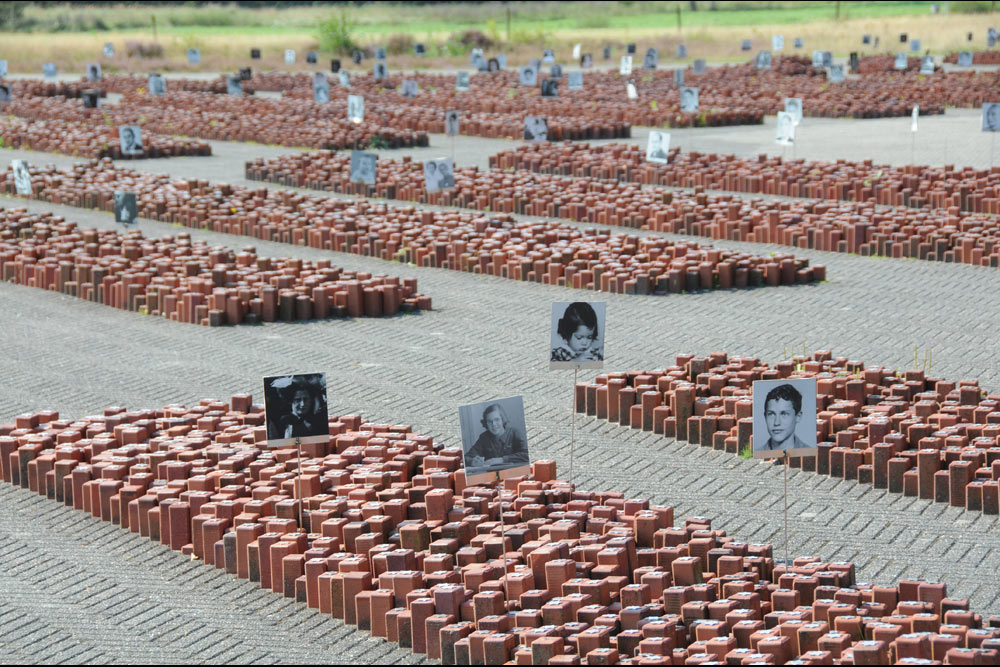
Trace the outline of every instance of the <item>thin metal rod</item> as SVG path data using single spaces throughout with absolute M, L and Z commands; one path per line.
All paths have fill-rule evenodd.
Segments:
M 307 540 L 309 531 L 305 528 L 304 520 L 304 504 L 302 480 L 303 470 L 303 462 L 301 446 L 301 440 L 296 438 L 297 453 L 298 459 L 298 467 L 297 474 L 298 490 L 297 494 L 299 502 L 299 525 L 301 530 L 307 534 Z
M 911 165 L 915 164 L 915 138 L 916 134 L 915 132 L 911 132 Z
M 573 485 L 574 475 L 574 463 L 575 441 L 576 403 L 575 398 L 578 373 L 578 369 L 574 367 L 573 395 L 571 427 L 571 443 L 570 462 L 569 479 L 571 486 Z
M 500 475 L 500 471 L 495 471 L 498 494 L 498 503 L 502 545 L 501 559 L 503 570 L 503 591 L 505 603 L 505 612 L 506 610 L 506 604 L 509 600 L 508 579 L 507 580 L 508 573 L 506 565 L 506 541 L 504 520 L 503 513 L 503 482 Z
M 788 506 L 788 475 L 789 459 L 787 451 L 784 456 L 784 534 L 785 540 L 785 561 L 786 573 L 789 566 L 789 553 Z

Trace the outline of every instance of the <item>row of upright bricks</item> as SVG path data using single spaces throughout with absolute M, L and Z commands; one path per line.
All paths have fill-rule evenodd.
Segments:
M 984 169 L 908 165 L 903 167 L 876 165 L 870 160 L 859 162 L 844 160 L 832 162 L 799 159 L 791 160 L 762 154 L 753 159 L 711 153 L 681 152 L 679 148 L 669 150 L 669 164 L 647 162 L 644 148 L 633 144 L 573 145 L 536 144 L 523 146 L 491 156 L 491 168 L 522 170 L 546 174 L 581 177 L 672 187 L 696 188 L 747 193 L 848 201 L 925 209 L 952 209 L 972 213 L 1000 214 L 1000 167 Z M 976 224 L 986 224 L 987 218 L 975 217 Z
M 243 393 L 226 402 L 207 399 L 190 408 L 178 405 L 132 411 L 117 406 L 78 420 L 62 419 L 54 410 L 23 414 L 0 428 L 0 469 L 3 479 L 117 525 L 371 633 L 446 664 L 789 664 L 883 664 L 901 659 L 913 664 L 996 664 L 1000 645 L 1000 616 L 984 619 L 963 600 L 948 598 L 945 585 L 903 578 L 894 587 L 857 583 L 853 564 L 800 557 L 787 566 L 774 561 L 771 544 L 743 544 L 702 516 L 675 524 L 673 508 L 611 492 L 585 492 L 557 479 L 554 461 L 534 461 L 531 475 L 507 479 L 499 486 L 469 486 L 462 468 L 461 449 L 445 447 L 405 426 L 369 423 L 355 415 L 329 417 L 330 442 L 302 444 L 302 459 L 295 448 L 267 449 L 264 410 Z
M 313 247 L 515 279 L 630 294 L 662 294 L 705 289 L 804 283 L 825 279 L 825 268 L 788 254 L 764 256 L 653 237 L 640 237 L 555 222 L 519 222 L 505 214 L 475 214 L 457 211 L 433 211 L 390 206 L 365 199 L 344 200 L 263 188 L 257 189 L 180 180 L 113 167 L 107 159 L 62 170 L 53 167 L 33 168 L 34 198 L 74 206 L 112 210 L 114 190 L 129 190 L 137 193 L 140 216 L 200 228 Z M 15 193 L 12 174 L 8 170 L 4 190 Z
M 752 381 L 796 377 L 817 378 L 817 431 L 818 455 L 791 459 L 791 466 L 826 475 L 992 515 L 1000 514 L 1000 395 L 984 395 L 976 380 L 951 381 L 927 376 L 922 370 L 895 371 L 822 352 L 766 366 L 758 358 L 714 353 L 706 357 L 678 354 L 672 366 L 657 370 L 607 373 L 575 386 L 575 411 L 735 455 L 752 446 L 753 420 Z
M 194 241 L 185 233 L 156 240 L 146 238 L 136 231 L 120 234 L 114 230 L 82 229 L 52 213 L 30 214 L 23 209 L 0 209 L 0 279 L 38 288 L 50 290 L 115 307 L 169 318 L 175 321 L 213 326 L 319 319 L 330 317 L 381 317 L 431 308 L 431 299 L 417 293 L 417 280 L 346 271 L 325 260 L 275 259 L 258 257 L 253 247 L 235 250 Z
M 9 116 L 0 119 L 0 141 L 8 148 L 60 153 L 88 158 L 137 159 L 211 155 L 211 146 L 206 142 L 143 131 L 141 137 L 143 149 L 141 153 L 125 155 L 121 151 L 118 127 L 71 121 L 55 120 L 35 122 Z

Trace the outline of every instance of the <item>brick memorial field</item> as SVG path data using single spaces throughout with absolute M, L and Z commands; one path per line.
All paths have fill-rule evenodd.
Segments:
M 371 423 L 355 415 L 329 417 L 329 442 L 266 450 L 263 407 L 242 393 L 227 402 L 206 398 L 190 408 L 180 405 L 133 411 L 117 406 L 81 420 L 60 419 L 58 411 L 27 412 L 0 427 L 0 461 L 3 479 L 157 542 L 412 651 L 447 664 L 613 664 L 632 657 L 644 664 L 784 664 L 795 658 L 807 664 L 878 664 L 910 659 L 966 664 L 995 663 L 1000 649 L 1000 617 L 983 618 L 964 600 L 950 598 L 945 584 L 903 579 L 895 587 L 858 583 L 854 564 L 798 555 L 790 565 L 776 563 L 773 544 L 745 544 L 706 517 L 675 518 L 673 508 L 614 492 L 584 492 L 557 477 L 555 461 L 535 460 L 529 475 L 509 478 L 498 485 L 468 485 L 460 450 L 413 432 L 410 426 Z
M 6 381 L 0 384 L 0 653 L 8 664 L 281 664 L 750 665 L 1000 665 L 1000 376 L 993 296 L 1000 287 L 1000 15 L 990 3 L 286 3 L 6 3 L 0 16 L 0 341 Z

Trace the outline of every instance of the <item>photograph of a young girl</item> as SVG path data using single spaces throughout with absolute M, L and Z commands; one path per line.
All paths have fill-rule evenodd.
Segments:
M 575 368 L 602 368 L 604 356 L 605 314 L 606 302 L 601 302 L 553 302 L 550 341 L 550 369 Z

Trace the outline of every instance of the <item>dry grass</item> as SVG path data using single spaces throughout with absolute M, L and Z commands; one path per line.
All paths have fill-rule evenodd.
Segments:
M 1000 22 L 997 15 L 954 14 L 947 16 L 911 16 L 871 19 L 829 20 L 780 25 L 691 27 L 682 32 L 655 27 L 618 29 L 600 28 L 577 28 L 557 31 L 545 36 L 545 44 L 554 46 L 565 63 L 572 44 L 579 41 L 598 58 L 603 44 L 621 45 L 627 41 L 639 42 L 641 50 L 653 44 L 661 49 L 661 62 L 668 62 L 676 44 L 682 41 L 689 46 L 689 60 L 701 56 L 711 61 L 744 61 L 750 57 L 738 45 L 743 38 L 754 40 L 754 50 L 770 48 L 770 36 L 774 33 L 785 34 L 787 53 L 792 53 L 792 39 L 800 36 L 806 41 L 802 53 L 809 54 L 814 49 L 827 49 L 842 57 L 855 50 L 863 53 L 861 35 L 867 33 L 881 37 L 879 52 L 899 51 L 898 33 L 904 32 L 923 41 L 923 47 L 938 55 L 970 47 L 965 34 L 972 30 L 977 38 L 970 48 L 983 49 L 985 26 Z M 228 71 L 248 64 L 262 69 L 285 69 L 282 50 L 293 47 L 300 55 L 296 68 L 304 64 L 305 51 L 318 46 L 313 30 L 305 28 L 276 33 L 252 28 L 226 28 L 159 31 L 159 41 L 165 48 L 165 58 L 153 60 L 127 59 L 124 54 L 126 40 L 152 41 L 152 31 L 122 31 L 54 34 L 0 33 L 0 41 L 11 72 L 40 73 L 43 62 L 55 62 L 63 73 L 82 72 L 87 62 L 102 62 L 108 71 Z M 407 55 L 391 58 L 390 67 L 400 68 L 468 66 L 468 56 L 422 58 Z M 514 64 L 538 56 L 542 43 L 513 45 L 503 49 Z M 450 32 L 416 33 L 416 39 L 432 44 L 446 40 Z M 202 49 L 201 66 L 187 65 L 185 51 L 193 46 Z M 110 60 L 102 58 L 103 43 L 110 41 L 116 45 L 117 56 Z M 371 45 L 382 44 L 386 38 L 361 33 L 360 41 Z M 264 59 L 254 62 L 249 60 L 249 50 L 254 47 L 262 49 Z M 330 54 L 321 54 L 320 68 L 329 65 Z

